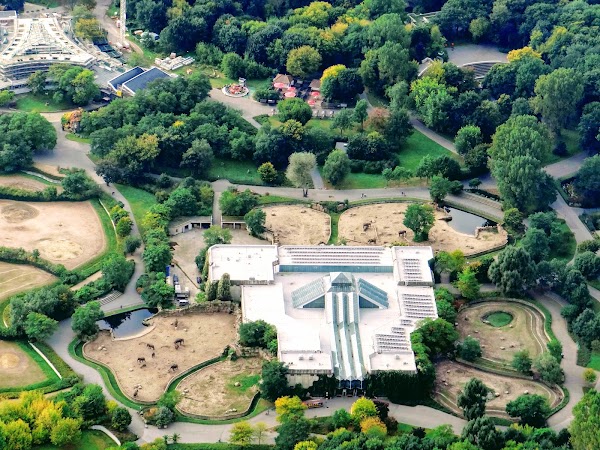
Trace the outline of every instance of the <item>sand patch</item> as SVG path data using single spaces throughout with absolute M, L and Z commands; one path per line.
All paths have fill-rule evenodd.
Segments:
M 82 246 L 68 239 L 60 239 L 58 240 L 45 240 L 39 241 L 38 249 L 39 249 L 41 255 L 45 255 L 44 257 L 51 260 L 64 261 L 74 259 L 80 256 L 83 251 Z
M 0 210 L 0 212 L 5 220 L 10 223 L 17 223 L 34 218 L 39 215 L 39 210 L 27 204 L 23 203 L 15 203 L 17 202 L 3 206 Z
M 0 388 L 5 388 L 24 387 L 34 383 L 44 381 L 46 377 L 43 371 L 29 355 L 22 350 L 18 344 L 14 342 L 0 341 Z
M 306 206 L 288 205 L 269 207 L 263 209 L 266 215 L 265 225 L 267 229 L 273 232 L 281 245 L 316 245 L 328 242 L 330 235 L 330 218 L 328 214 L 314 210 Z

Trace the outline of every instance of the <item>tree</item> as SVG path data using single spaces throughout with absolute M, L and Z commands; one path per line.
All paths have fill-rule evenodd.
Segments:
M 478 340 L 469 336 L 464 339 L 464 341 L 458 345 L 458 353 L 461 358 L 467 361 L 473 361 L 477 358 L 481 357 L 482 353 L 480 344 Z
M 80 425 L 81 427 L 81 420 L 73 418 L 62 418 L 57 420 L 52 428 L 50 438 L 51 444 L 61 447 L 74 442 L 81 436 Z
M 351 129 L 354 124 L 355 116 L 351 110 L 347 109 L 340 110 L 342 111 L 337 112 L 333 119 L 332 124 L 332 128 L 339 129 L 342 137 L 345 130 Z
M 217 300 L 224 301 L 231 301 L 231 283 L 229 274 L 224 273 L 218 283 L 217 292 Z
M 546 422 L 546 417 L 550 414 L 550 409 L 548 405 L 547 399 L 542 396 L 535 394 L 530 395 L 529 394 L 520 396 L 506 405 L 506 411 L 509 416 L 519 418 L 522 425 L 527 425 L 538 428 L 545 426 Z
M 431 179 L 429 189 L 431 198 L 434 203 L 438 204 L 442 202 L 446 196 L 450 191 L 452 184 L 452 182 L 447 179 L 440 176 L 434 175 Z
M 361 423 L 365 419 L 371 417 L 378 417 L 378 412 L 374 402 L 372 400 L 362 397 L 355 401 L 352 405 L 350 410 L 353 420 L 357 423 Z
M 496 428 L 494 424 L 489 417 L 483 416 L 470 421 L 467 424 L 464 428 L 462 434 L 462 438 L 467 440 L 472 444 L 477 445 L 482 450 L 499 450 L 502 446 L 502 435 Z
M 476 273 L 469 267 L 467 267 L 458 275 L 458 279 L 456 282 L 456 286 L 460 292 L 463 297 L 469 300 L 474 300 L 478 298 L 480 293 L 480 284 L 477 279 Z
M 574 186 L 577 192 L 583 197 L 583 201 L 586 205 L 593 206 L 600 205 L 600 155 L 596 155 L 585 159 L 574 181 Z
M 491 281 L 505 293 L 512 293 L 519 294 L 527 290 L 533 284 L 535 277 L 535 265 L 526 250 L 512 246 L 509 246 L 498 255 L 497 260 L 493 262 L 488 271 L 488 276 Z
M 215 226 L 211 226 L 210 228 L 204 231 L 203 237 L 206 247 L 209 248 L 214 245 L 218 245 L 227 244 L 231 243 L 232 237 L 231 233 L 228 229 Z
M 312 110 L 308 104 L 299 98 L 293 98 L 289 99 L 286 99 L 278 103 L 277 107 L 279 114 L 279 119 L 283 122 L 290 120 L 295 120 L 304 125 L 312 118 Z
M 386 438 L 387 432 L 387 426 L 383 423 L 379 417 L 367 417 L 360 422 L 361 432 L 369 438 L 374 438 L 382 440 Z
M 275 439 L 276 447 L 281 450 L 293 450 L 296 444 L 302 441 L 306 441 L 308 439 L 310 431 L 310 423 L 305 417 L 297 417 L 281 424 L 278 429 L 278 435 Z
M 134 262 L 126 260 L 124 256 L 117 254 L 111 254 L 102 262 L 102 274 L 104 279 L 109 285 L 122 292 L 123 292 L 133 273 L 134 269 Z
M 317 450 L 318 446 L 316 442 L 312 441 L 300 441 L 294 446 L 294 450 Z
M 586 149 L 591 154 L 600 152 L 600 141 L 599 137 L 600 129 L 600 102 L 590 102 L 583 109 L 583 113 L 579 121 L 578 130 L 580 134 L 579 142 L 582 149 Z
M 575 114 L 577 106 L 583 95 L 583 81 L 579 72 L 573 69 L 563 68 L 559 68 L 548 74 L 540 76 L 535 84 L 535 92 L 536 96 L 531 100 L 536 113 L 541 114 L 545 122 L 557 133 L 561 128 L 567 125 L 569 118 Z
M 554 338 L 547 343 L 547 348 L 550 354 L 560 363 L 563 357 L 563 348 L 561 342 Z
M 170 248 L 168 244 L 164 242 L 151 245 L 146 245 L 142 257 L 147 270 L 150 272 L 155 272 L 164 271 L 166 266 L 170 264 L 172 257 Z
M 352 422 L 352 417 L 350 413 L 345 409 L 342 408 L 335 411 L 332 417 L 332 424 L 335 429 L 343 428 L 347 428 Z
M 591 388 L 583 397 L 580 401 L 573 409 L 573 414 L 574 418 L 570 425 L 569 430 L 571 435 L 570 442 L 574 450 L 584 450 L 600 448 L 600 433 L 597 432 L 600 427 L 600 415 L 597 413 L 600 408 L 600 392 Z
M 322 61 L 322 58 L 319 52 L 311 46 L 306 45 L 292 50 L 288 53 L 286 65 L 287 70 L 290 74 L 304 78 L 318 71 Z
M 84 170 L 80 169 L 70 169 L 62 180 L 61 185 L 63 189 L 63 196 L 64 196 L 70 199 L 79 200 L 91 198 L 97 196 L 99 193 L 99 189 L 95 182 L 88 176 Z
M 246 421 L 241 421 L 236 423 L 231 427 L 230 434 L 229 442 L 236 445 L 245 446 L 251 444 L 254 437 L 254 430 L 251 425 Z
M 157 427 L 161 428 L 165 427 L 171 423 L 175 420 L 175 415 L 173 411 L 168 408 L 164 407 L 159 407 L 155 416 L 154 417 L 155 423 Z
M 506 230 L 510 233 L 519 233 L 523 228 L 523 222 L 524 218 L 522 213 L 516 208 L 509 208 L 504 212 L 503 225 Z
M 279 398 L 275 401 L 275 405 L 277 416 L 277 422 L 283 423 L 292 419 L 304 416 L 304 410 L 306 409 L 306 405 L 304 405 L 299 397 L 295 396 L 292 397 L 288 396 L 284 396 Z
M 127 409 L 123 407 L 117 407 L 112 411 L 111 418 L 111 426 L 118 431 L 124 432 L 131 423 L 131 415 Z
M 455 342 L 458 338 L 458 333 L 454 327 L 446 321 L 440 318 L 434 320 L 428 319 L 423 319 L 420 326 L 417 331 L 421 336 L 421 343 L 429 349 L 429 353 L 433 356 L 448 353 L 454 350 L 454 346 Z
M 299 152 L 297 153 L 293 153 L 289 158 L 289 164 L 286 172 L 286 176 L 295 187 L 306 189 L 312 185 L 312 179 L 311 172 L 316 168 L 316 158 L 314 154 L 306 152 Z
M 166 283 L 164 273 L 159 272 L 153 281 L 143 288 L 141 295 L 146 305 L 153 308 L 162 307 L 166 307 L 173 304 L 172 303 L 175 292 L 174 287 L 171 285 Z
M 514 353 L 513 358 L 511 363 L 512 367 L 523 373 L 527 373 L 531 372 L 532 360 L 529 355 L 529 351 L 526 349 Z
M 189 168 L 194 175 L 198 177 L 207 173 L 211 165 L 214 158 L 214 154 L 211 146 L 206 139 L 197 139 L 192 142 L 191 146 L 182 156 L 181 167 Z
M 473 149 L 478 145 L 482 143 L 482 137 L 480 128 L 476 126 L 470 125 L 466 125 L 458 130 L 455 137 L 455 141 L 454 141 L 456 149 L 459 154 L 464 155 Z
M 464 417 L 468 420 L 472 420 L 481 417 L 485 414 L 485 407 L 488 400 L 488 396 L 491 392 L 491 389 L 486 386 L 480 379 L 473 378 L 467 382 L 457 398 L 457 404 L 463 411 Z
M 561 384 L 564 380 L 564 373 L 558 361 L 549 353 L 545 352 L 540 355 L 534 362 L 533 366 L 539 373 L 542 380 L 552 384 Z
M 278 398 L 286 395 L 289 390 L 288 382 L 286 377 L 288 372 L 287 367 L 282 363 L 276 360 L 264 362 L 262 368 L 261 393 L 270 401 L 274 401 Z
M 131 232 L 133 225 L 133 221 L 128 217 L 123 217 L 117 222 L 116 226 L 116 230 L 117 234 L 120 238 L 126 237 Z
M 550 251 L 549 239 L 544 231 L 540 229 L 530 227 L 525 234 L 521 242 L 524 249 L 527 251 L 534 262 L 538 263 L 546 258 Z
M 433 208 L 429 205 L 414 203 L 409 205 L 406 211 L 403 223 L 406 226 L 414 232 L 414 242 L 427 241 L 429 231 L 432 227 L 434 222 L 434 217 Z
M 268 429 L 267 425 L 263 422 L 257 422 L 254 427 L 255 435 L 256 440 L 257 438 L 258 444 L 258 445 L 262 445 L 262 440 Z
M 368 102 L 364 99 L 360 99 L 356 104 L 353 113 L 353 121 L 359 123 L 361 131 L 365 130 L 364 129 L 364 123 L 368 117 Z
M 43 341 L 53 334 L 58 327 L 58 322 L 55 320 L 50 318 L 43 314 L 35 312 L 30 312 L 27 316 L 24 326 L 25 333 L 30 340 Z
M 32 437 L 31 430 L 28 424 L 19 418 L 3 425 L 2 429 L 4 436 L 6 436 L 7 449 L 22 450 L 29 450 L 32 446 Z
M 363 80 L 356 69 L 348 69 L 344 68 L 336 74 L 322 77 L 321 82 L 320 92 L 325 99 L 341 101 L 345 102 L 353 99 L 364 90 Z
M 278 174 L 272 163 L 266 162 L 259 166 L 258 171 L 260 177 L 263 182 L 267 184 L 272 184 L 277 180 Z
M 586 368 L 583 373 L 583 377 L 584 381 L 590 385 L 594 385 L 596 383 L 597 377 L 595 370 L 591 368 Z
M 138 248 L 140 248 L 142 243 L 140 238 L 136 236 L 127 236 L 124 241 L 124 251 L 129 254 L 133 254 Z
M 261 235 L 265 230 L 265 224 L 266 216 L 265 212 L 261 209 L 256 208 L 250 211 L 244 216 L 244 220 L 249 230 L 251 235 L 257 237 Z
M 97 322 L 104 317 L 104 313 L 100 308 L 99 302 L 93 301 L 76 309 L 72 317 L 72 328 L 79 338 L 84 340 L 88 340 L 95 336 L 98 333 L 99 329 Z
M 592 280 L 596 278 L 600 275 L 600 258 L 594 253 L 590 251 L 585 251 L 587 252 L 580 253 L 576 256 L 573 265 L 576 269 L 580 271 L 584 277 L 588 280 Z
M 106 400 L 101 386 L 94 384 L 87 384 L 80 396 L 76 397 L 72 405 L 76 413 L 82 417 L 84 421 L 95 419 L 103 416 L 106 412 Z
M 323 167 L 323 175 L 331 184 L 336 185 L 340 183 L 350 172 L 350 160 L 346 153 L 342 150 L 338 149 L 332 151 L 327 158 Z
M 43 94 L 45 90 L 47 78 L 47 73 L 43 71 L 37 71 L 32 74 L 28 77 L 27 83 L 33 94 L 38 95 Z
M 79 38 L 91 40 L 104 37 L 106 32 L 105 32 L 97 18 L 79 18 L 75 24 L 75 33 Z

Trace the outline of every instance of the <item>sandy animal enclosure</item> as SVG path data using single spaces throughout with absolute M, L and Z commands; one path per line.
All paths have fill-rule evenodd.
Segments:
M 445 221 L 440 219 L 448 215 L 443 211 L 435 210 L 435 223 L 429 234 L 429 241 L 418 243 L 413 243 L 414 233 L 403 224 L 405 212 L 410 203 L 385 203 L 361 206 L 349 209 L 340 216 L 338 227 L 338 235 L 340 239 L 345 239 L 348 245 L 364 245 L 369 244 L 388 245 L 394 242 L 404 242 L 410 245 L 425 245 L 430 246 L 436 251 L 445 251 L 462 250 L 465 255 L 473 254 L 492 249 L 506 243 L 506 235 L 504 231 L 499 232 L 485 231 L 480 233 L 478 237 L 457 232 Z M 405 238 L 398 234 L 402 231 L 406 231 Z M 363 230 L 368 223 L 368 229 Z
M 109 332 L 101 332 L 97 338 L 84 346 L 84 355 L 109 367 L 117 377 L 120 387 L 127 396 L 133 399 L 136 387 L 141 386 L 135 399 L 150 402 L 157 401 L 171 379 L 187 369 L 221 354 L 226 346 L 234 343 L 237 339 L 235 327 L 235 315 L 224 313 L 207 314 L 197 313 L 180 316 L 160 316 L 149 320 L 154 327 L 150 332 L 137 337 L 120 340 L 112 340 Z M 175 350 L 174 340 L 183 338 L 185 343 Z M 175 370 L 169 369 L 174 363 L 179 367 Z M 145 362 L 138 363 L 138 358 L 144 358 Z M 155 350 L 150 349 L 147 344 L 153 345 Z M 174 326 L 177 318 L 177 327 Z
M 62 264 L 70 270 L 95 257 L 104 250 L 106 242 L 101 223 L 92 205 L 88 202 L 19 202 L 0 199 L 0 246 L 17 248 L 21 247 L 29 251 L 36 249 L 40 251 L 41 257 L 55 263 Z
M 472 305 L 462 310 L 457 317 L 458 330 L 462 340 L 469 335 L 479 340 L 482 347 L 482 357 L 505 363 L 510 364 L 513 358 L 514 353 L 525 349 L 529 351 L 530 357 L 534 358 L 545 351 L 548 340 L 544 332 L 544 317 L 534 309 L 515 302 L 490 301 Z M 501 311 L 512 315 L 513 319 L 509 324 L 502 327 L 495 327 L 484 322 L 483 318 L 488 314 Z
M 43 371 L 31 357 L 21 350 L 17 343 L 4 341 L 0 341 L 0 388 L 24 387 L 34 383 L 44 381 L 46 377 Z
M 272 206 L 263 209 L 266 215 L 265 226 L 276 235 L 281 245 L 317 245 L 321 243 L 327 243 L 330 236 L 330 218 L 328 214 L 314 210 L 306 206 L 291 205 Z
M 46 272 L 31 266 L 19 264 L 13 264 L 0 262 L 0 301 L 13 295 L 30 289 L 52 283 L 57 278 Z
M 444 361 L 436 365 L 436 399 L 445 405 L 449 400 L 456 411 L 456 399 L 466 383 L 473 378 L 479 379 L 495 393 L 499 393 L 498 397 L 494 396 L 487 404 L 486 409 L 500 412 L 502 416 L 506 416 L 504 412 L 506 404 L 527 392 L 531 394 L 538 394 L 548 399 L 552 407 L 560 403 L 560 395 L 542 383 L 531 380 L 507 377 L 486 372 L 450 361 Z
M 7 175 L 3 176 L 0 176 L 0 186 L 15 188 L 28 191 L 37 191 L 44 190 L 48 186 L 40 181 L 37 181 L 30 178 L 19 175 Z
M 249 407 L 253 397 L 258 390 L 258 382 L 260 378 L 262 363 L 261 358 L 240 358 L 235 361 L 227 360 L 211 365 L 188 376 L 176 387 L 183 397 L 177 408 L 182 412 L 209 416 L 225 416 L 226 412 L 235 409 L 238 413 L 245 410 Z

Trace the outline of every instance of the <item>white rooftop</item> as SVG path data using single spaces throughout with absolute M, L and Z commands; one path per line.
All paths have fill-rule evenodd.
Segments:
M 54 17 L 44 18 L 19 18 L 12 21 L 13 25 L 4 26 L 4 30 L 8 32 L 8 43 L 3 45 L 0 54 L 0 65 L 8 65 L 36 61 L 45 61 L 55 63 L 64 63 L 80 65 L 88 65 L 96 59 L 80 47 L 67 36 L 58 20 Z
M 232 282 L 239 281 L 262 282 L 273 282 L 274 278 L 274 271 L 273 266 L 277 259 L 277 247 L 270 245 L 251 245 L 245 246 L 223 245 L 215 245 L 209 249 L 208 255 L 209 259 L 209 280 L 219 280 L 223 274 L 228 273 Z
M 210 251 L 211 279 L 216 280 L 227 271 L 233 280 L 243 281 L 242 277 L 254 273 L 256 282 L 241 283 L 242 310 L 244 322 L 263 320 L 276 326 L 278 330 L 279 359 L 287 364 L 291 374 L 335 374 L 339 379 L 362 380 L 367 373 L 390 370 L 416 371 L 415 361 L 410 342 L 410 334 L 423 318 L 438 318 L 428 261 L 434 255 L 429 247 L 358 247 L 332 246 L 298 247 L 252 246 L 223 246 L 213 246 Z M 413 260 L 417 260 L 417 269 L 422 270 L 418 280 L 412 278 Z M 329 269 L 334 266 L 351 267 L 351 272 Z M 378 271 L 375 261 L 390 269 Z M 286 264 L 294 270 L 281 270 Z M 411 285 L 404 284 L 410 277 Z M 297 259 L 308 258 L 308 262 Z

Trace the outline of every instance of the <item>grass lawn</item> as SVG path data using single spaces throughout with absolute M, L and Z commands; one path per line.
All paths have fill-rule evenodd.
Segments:
M 600 290 L 600 279 L 598 279 L 594 280 L 588 281 L 588 285 L 589 284 L 593 287 L 599 290 Z M 600 302 L 596 302 L 599 303 L 600 303 Z
M 49 444 L 47 445 L 34 446 L 34 450 L 84 450 L 103 450 L 107 448 L 116 446 L 115 442 L 102 432 L 93 430 L 87 430 L 82 432 L 81 438 L 73 444 L 60 447 Z
M 592 353 L 592 356 L 590 361 L 587 367 L 592 368 L 597 371 L 600 371 L 600 354 L 596 353 Z
M 273 195 L 263 195 L 258 198 L 259 205 L 265 205 L 281 203 L 309 203 L 309 202 L 298 199 L 288 197 Z
M 16 97 L 16 109 L 27 112 L 53 112 L 72 109 L 73 105 L 65 101 L 59 102 L 55 102 L 51 95 L 35 95 L 30 93 L 28 94 L 20 95 Z
M 331 231 L 330 238 L 328 244 L 330 244 L 337 245 L 338 239 L 338 228 L 339 220 L 341 213 L 328 213 L 331 217 Z
M 308 121 L 305 127 L 310 127 L 321 128 L 327 130 L 332 130 L 335 134 L 339 133 L 339 130 L 331 128 L 333 123 L 332 119 L 317 119 L 313 118 Z M 254 119 L 258 122 L 264 125 L 267 121 L 274 127 L 279 127 L 282 123 L 277 114 L 276 115 L 270 116 L 263 115 L 261 116 L 255 116 Z M 353 129 L 344 131 L 344 137 L 352 136 L 359 133 L 359 125 L 356 125 Z
M 257 171 L 257 166 L 251 161 L 241 161 L 218 158 L 215 158 L 208 172 L 208 178 L 211 180 L 223 179 L 224 178 L 235 184 L 264 185 Z
M 117 184 L 116 187 L 127 200 L 132 210 L 133 215 L 142 235 L 143 235 L 145 231 L 142 225 L 142 219 L 148 210 L 157 203 L 155 196 L 148 192 L 137 188 L 125 185 Z
M 374 107 L 386 107 L 390 104 L 389 103 L 386 99 L 376 94 L 371 92 L 367 89 L 366 91 L 366 95 L 369 103 Z
M 424 156 L 429 155 L 435 157 L 446 155 L 451 157 L 462 163 L 462 158 L 446 149 L 430 139 L 419 131 L 414 130 L 410 137 L 397 155 L 399 161 L 399 165 L 408 169 L 414 172 Z M 340 189 L 364 189 L 383 188 L 389 185 L 387 180 L 380 174 L 351 173 L 335 188 Z M 402 183 L 403 186 L 421 184 L 421 180 L 413 179 Z
M 58 0 L 29 0 L 28 3 L 31 3 L 35 5 L 43 6 L 49 8 L 55 8 L 61 6 L 61 2 Z
M 82 137 L 76 134 L 72 133 L 67 133 L 65 137 L 69 140 L 76 142 L 87 144 L 91 144 L 91 139 Z
M 512 315 L 508 313 L 499 311 L 488 315 L 485 318 L 492 326 L 497 327 L 502 327 L 508 325 L 513 319 Z
M 565 143 L 567 150 L 567 155 L 563 157 L 558 156 L 552 153 L 543 161 L 543 165 L 551 164 L 574 155 L 581 152 L 582 150 L 579 146 L 579 132 L 575 130 L 563 129 L 559 140 Z
M 241 373 L 231 378 L 228 383 L 227 387 L 232 390 L 239 392 L 239 391 L 244 392 L 256 385 L 257 385 L 260 379 L 260 374 L 255 374 Z M 240 382 L 240 386 L 235 386 L 235 382 L 236 383 Z

